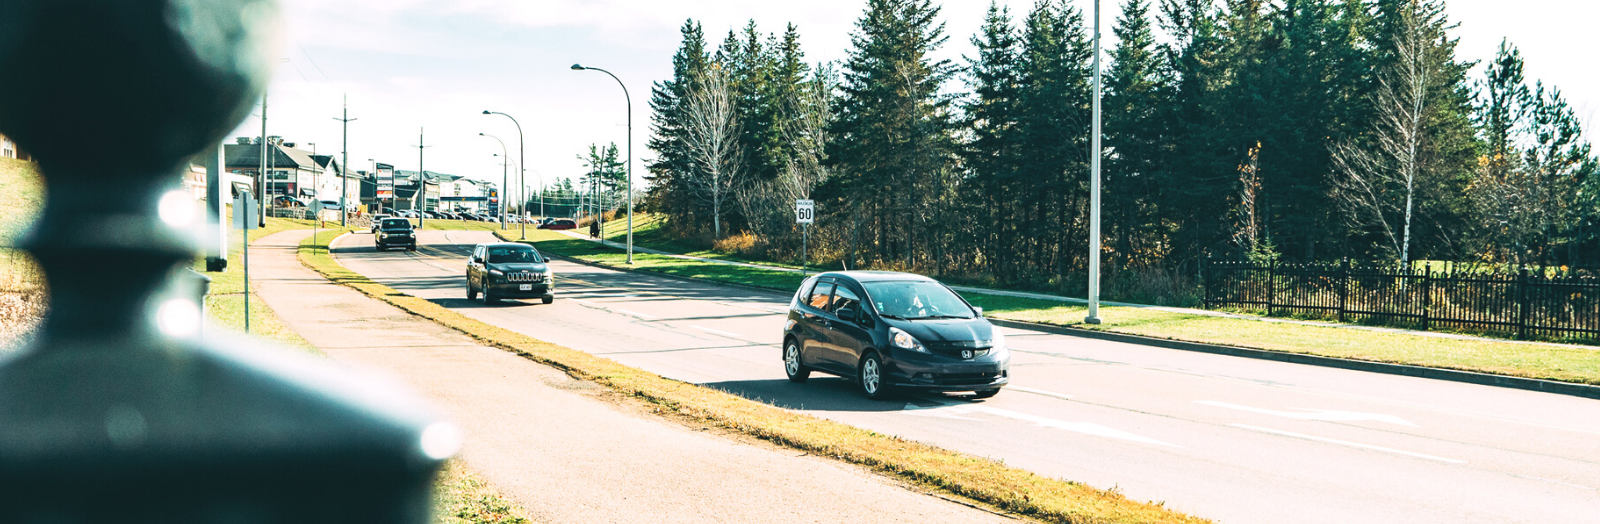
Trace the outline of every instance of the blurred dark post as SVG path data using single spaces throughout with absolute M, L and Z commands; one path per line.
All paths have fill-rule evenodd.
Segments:
M 0 523 L 423 523 L 429 521 L 430 481 L 459 444 L 458 434 L 405 392 L 336 370 L 329 363 L 239 341 L 199 340 L 196 280 L 181 278 L 198 253 L 196 237 L 204 221 L 188 194 L 173 192 L 189 159 L 218 141 L 244 118 L 266 84 L 278 24 L 276 4 L 267 0 L 0 0 L 0 112 L 0 130 L 37 155 L 49 199 L 25 246 L 39 261 L 51 289 L 50 310 L 35 339 L 0 365 Z

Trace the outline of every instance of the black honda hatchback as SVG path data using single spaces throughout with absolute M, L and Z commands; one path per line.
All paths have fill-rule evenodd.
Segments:
M 938 281 L 919 275 L 891 272 L 852 271 L 823 273 L 805 281 L 793 298 L 783 337 L 783 360 L 789 380 L 803 383 L 814 370 L 854 380 L 868 398 L 882 399 L 899 389 L 931 391 L 973 391 L 979 399 L 993 396 L 1008 383 L 1010 355 L 1002 333 L 981 316 L 981 312 Z

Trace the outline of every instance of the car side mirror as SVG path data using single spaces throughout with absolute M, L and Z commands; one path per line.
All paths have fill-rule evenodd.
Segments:
M 842 309 L 835 313 L 841 321 L 856 321 L 856 311 L 853 309 Z
M 982 317 L 984 315 L 984 311 L 982 307 L 973 307 L 973 308 L 978 316 Z
M 476 256 L 472 256 L 470 260 L 474 263 L 482 263 L 483 261 L 484 260 L 480 257 Z

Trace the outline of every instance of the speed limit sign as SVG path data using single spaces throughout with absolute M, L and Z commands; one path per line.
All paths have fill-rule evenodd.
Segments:
M 814 223 L 814 205 L 813 200 L 796 200 L 796 223 L 803 224 L 810 224 Z

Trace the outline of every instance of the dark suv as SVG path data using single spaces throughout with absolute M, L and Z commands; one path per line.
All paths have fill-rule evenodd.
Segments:
M 416 235 L 409 220 L 402 218 L 385 218 L 378 225 L 375 241 L 376 250 L 383 251 L 393 247 L 404 247 L 411 251 L 415 251 L 417 247 Z
M 468 261 L 467 272 L 467 296 L 469 300 L 478 299 L 480 292 L 485 305 L 503 298 L 540 298 L 544 304 L 552 304 L 554 287 L 553 272 L 539 252 L 531 245 L 516 243 L 492 243 L 477 245 Z
M 906 273 L 850 271 L 825 273 L 806 280 L 792 300 L 783 336 L 783 360 L 789 380 L 803 383 L 814 370 L 855 380 L 865 396 L 882 400 L 898 388 L 931 391 L 973 391 L 978 399 L 994 396 L 1008 381 L 1010 355 L 1002 334 L 973 307 L 949 288 L 928 277 Z

